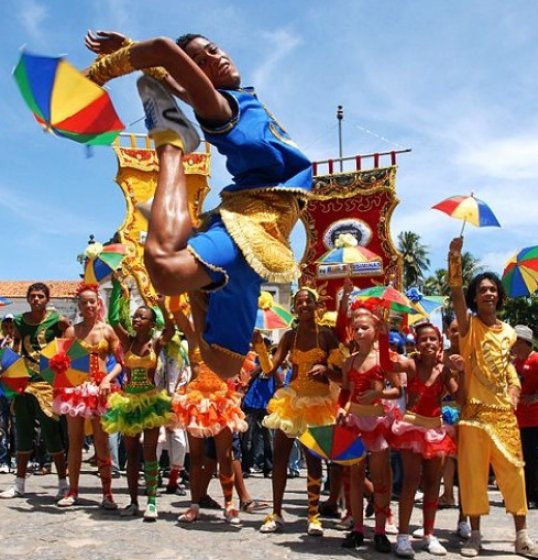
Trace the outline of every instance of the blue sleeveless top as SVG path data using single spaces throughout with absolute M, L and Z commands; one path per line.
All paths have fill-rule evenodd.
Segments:
M 258 99 L 253 88 L 242 88 L 235 90 L 218 90 L 229 100 L 234 111 L 234 117 L 226 124 L 215 129 L 209 127 L 199 120 L 205 135 L 205 139 L 227 158 L 226 168 L 233 177 L 233 183 L 222 190 L 232 192 L 255 188 L 270 188 L 279 187 L 285 189 L 299 190 L 308 193 L 312 187 L 312 166 L 310 161 L 299 149 L 272 115 Z

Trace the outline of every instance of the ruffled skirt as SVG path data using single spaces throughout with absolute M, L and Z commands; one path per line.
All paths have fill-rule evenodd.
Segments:
M 394 412 L 397 407 L 395 403 L 391 401 L 383 401 L 384 416 L 364 416 L 355 414 L 352 412 L 347 415 L 345 419 L 345 424 L 358 429 L 361 438 L 367 451 L 374 452 L 383 451 L 389 447 L 388 439 L 390 439 L 391 430 L 391 426 L 394 419 Z
M 53 402 L 53 411 L 59 415 L 68 415 L 74 417 L 82 417 L 87 419 L 100 416 L 108 410 L 108 396 L 99 395 L 99 385 L 95 382 L 91 381 L 87 381 L 78 386 L 65 388 L 55 391 Z M 119 386 L 112 384 L 111 391 L 115 392 L 119 391 Z
M 397 450 L 410 450 L 421 455 L 425 459 L 430 459 L 438 457 L 456 456 L 456 444 L 454 439 L 448 432 L 445 426 L 435 427 L 428 427 L 422 426 L 406 421 L 404 417 L 393 420 L 389 442 L 391 447 Z
M 171 423 L 174 419 L 174 415 L 171 409 L 171 398 L 165 390 L 154 390 L 137 394 L 118 392 L 111 395 L 108 400 L 109 409 L 101 417 L 102 426 L 107 433 L 120 432 L 127 436 L 133 437 L 141 433 L 146 429 L 158 428 Z
M 220 433 L 223 429 L 228 428 L 233 432 L 244 432 L 248 428 L 243 411 L 241 409 L 241 395 L 231 388 L 202 363 L 199 376 L 187 386 L 184 393 L 176 393 L 173 398 L 172 407 L 176 417 L 175 421 L 178 428 L 184 429 L 192 436 L 202 438 L 215 436 Z
M 289 437 L 300 437 L 309 427 L 330 425 L 334 424 L 336 420 L 337 402 L 335 396 L 328 391 L 326 395 L 308 396 L 301 396 L 293 387 L 284 387 L 276 391 L 273 397 L 269 402 L 267 408 L 269 414 L 263 419 L 263 425 L 268 428 L 281 430 Z

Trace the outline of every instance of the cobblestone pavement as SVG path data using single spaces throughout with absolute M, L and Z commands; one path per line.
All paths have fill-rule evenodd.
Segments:
M 217 510 L 202 510 L 203 518 L 192 525 L 178 525 L 177 516 L 188 504 L 188 498 L 164 494 L 158 498 L 159 520 L 155 523 L 144 523 L 142 518 L 121 518 L 118 512 L 105 512 L 98 507 L 100 496 L 99 480 L 88 465 L 84 463 L 80 486 L 80 504 L 66 510 L 55 506 L 56 475 L 28 477 L 25 497 L 0 501 L 0 549 L 7 560 L 25 559 L 84 560 L 128 560 L 236 559 L 261 560 L 284 559 L 299 560 L 339 559 L 349 556 L 364 558 L 394 557 L 374 552 L 369 538 L 362 548 L 354 552 L 341 548 L 342 532 L 335 529 L 336 520 L 324 520 L 325 537 L 306 536 L 305 477 L 289 480 L 285 501 L 286 528 L 284 533 L 268 535 L 259 533 L 258 528 L 269 509 L 252 514 L 242 513 L 242 527 L 228 527 Z M 483 519 L 484 555 L 491 558 L 518 558 L 512 554 L 514 533 L 512 518 L 505 514 L 499 492 L 491 491 L 491 514 Z M 454 532 L 457 519 L 457 509 L 445 509 L 438 512 L 437 535 L 449 551 L 447 558 L 459 558 L 459 541 Z M 271 501 L 270 480 L 254 474 L 246 482 L 253 497 Z M 128 503 L 126 479 L 113 480 L 115 497 L 121 508 Z M 529 525 L 531 537 L 538 538 L 538 511 L 530 511 Z M 13 475 L 3 473 L 0 477 L 0 492 L 13 482 Z M 215 478 L 210 485 L 210 494 L 218 500 L 222 494 Z M 428 559 L 430 555 L 420 549 L 420 540 L 414 542 L 418 560 Z M 415 508 L 412 519 L 413 529 L 417 527 L 421 519 L 420 510 Z M 140 498 L 141 509 L 145 506 L 145 497 Z M 372 528 L 372 521 L 368 520 L 368 527 Z

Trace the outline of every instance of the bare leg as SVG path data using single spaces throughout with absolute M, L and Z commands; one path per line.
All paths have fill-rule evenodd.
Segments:
M 444 489 L 443 493 L 439 498 L 439 505 L 455 505 L 454 488 L 454 481 L 456 466 L 456 461 L 453 457 L 449 457 L 446 461 L 443 470 L 443 483 Z
M 350 508 L 354 524 L 354 530 L 362 533 L 364 521 L 363 508 L 364 483 L 365 477 L 365 462 L 361 461 L 360 463 L 353 465 L 349 468 L 350 484 Z
M 158 292 L 167 295 L 174 295 L 203 287 L 211 282 L 204 268 L 186 248 L 188 239 L 192 232 L 192 224 L 188 209 L 185 176 L 182 164 L 182 151 L 174 146 L 166 144 L 156 149 L 160 167 L 144 254 L 144 261 L 153 284 Z
M 225 510 L 231 509 L 233 505 L 233 491 L 234 481 L 232 465 L 232 433 L 229 428 L 225 428 L 214 437 L 217 456 L 219 467 L 219 477 L 224 497 Z
M 93 435 L 96 457 L 102 488 L 103 497 L 107 497 L 112 502 L 111 493 L 112 466 L 108 442 L 108 434 L 103 430 L 99 417 L 92 418 Z
M 399 509 L 399 534 L 409 534 L 409 524 L 414 502 L 414 498 L 420 482 L 421 467 L 422 459 L 421 455 L 408 450 L 402 450 L 401 455 L 403 466 L 404 481 L 402 485 L 402 489 L 400 494 Z
M 273 498 L 273 513 L 282 516 L 282 503 L 287 481 L 287 466 L 292 445 L 293 445 L 293 438 L 289 438 L 280 430 L 275 430 L 274 449 L 273 472 L 272 480 Z
M 437 503 L 439 494 L 440 482 L 443 465 L 443 459 L 439 457 L 429 460 L 423 461 L 423 471 L 422 478 L 424 486 L 423 511 L 423 518 L 424 536 L 432 535 L 434 531 L 434 525 L 437 508 Z
M 385 528 L 386 520 L 390 513 L 390 501 L 392 489 L 392 473 L 390 465 L 390 449 L 371 453 L 369 461 L 374 493 L 375 523 L 375 528 L 376 534 L 385 534 Z
M 68 459 L 69 481 L 69 494 L 76 496 L 78 495 L 79 485 L 79 479 L 81 467 L 82 455 L 82 449 L 84 437 L 84 418 L 78 417 L 67 416 L 68 436 L 69 440 Z
M 138 475 L 140 463 L 140 436 L 138 435 L 133 437 L 129 436 L 124 436 L 124 440 L 126 449 L 127 461 L 127 473 L 128 487 L 131 503 L 138 505 Z

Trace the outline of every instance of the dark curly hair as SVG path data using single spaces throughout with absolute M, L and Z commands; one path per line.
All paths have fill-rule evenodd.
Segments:
M 489 271 L 476 275 L 471 281 L 467 289 L 465 297 L 467 306 L 471 311 L 475 312 L 477 311 L 477 307 L 475 299 L 481 282 L 484 280 L 488 280 L 492 282 L 496 285 L 498 296 L 497 304 L 496 307 L 497 311 L 501 310 L 503 307 L 506 294 L 503 286 L 497 274 Z
M 204 39 L 209 40 L 208 38 L 200 34 L 194 34 L 188 33 L 190 34 L 185 34 L 176 39 L 176 44 L 183 50 L 185 50 L 187 45 L 193 40 L 197 38 L 201 38 Z
M 40 291 L 44 293 L 47 299 L 50 299 L 50 290 L 49 288 L 46 284 L 39 282 L 30 285 L 27 290 L 26 299 L 28 299 L 31 293 L 35 291 Z

